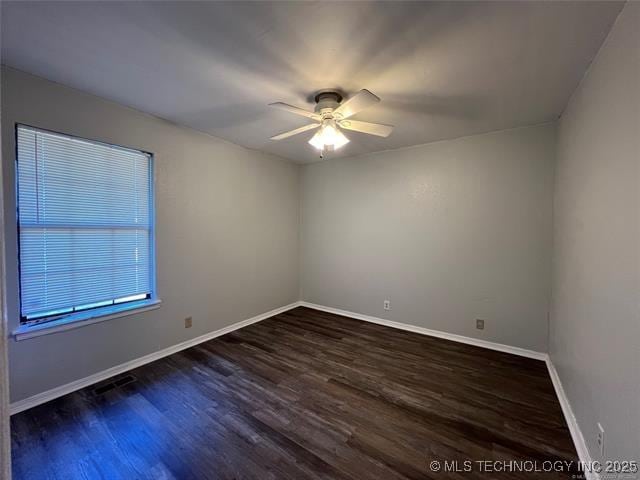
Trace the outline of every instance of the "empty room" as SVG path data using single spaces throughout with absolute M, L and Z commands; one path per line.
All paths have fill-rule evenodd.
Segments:
M 640 480 L 640 1 L 0 1 L 0 125 L 2 193 L 0 199 L 0 480 L 308 480 L 529 479 Z

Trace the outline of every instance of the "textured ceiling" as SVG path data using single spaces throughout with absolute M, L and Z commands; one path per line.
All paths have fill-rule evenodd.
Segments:
M 279 142 L 269 141 L 271 135 L 307 124 L 306 119 L 267 107 L 270 102 L 281 101 L 312 109 L 311 94 L 321 88 L 337 87 L 349 95 L 365 87 L 381 97 L 383 102 L 353 118 L 396 125 L 395 130 L 387 140 L 347 131 L 352 142 L 332 156 L 355 155 L 553 120 L 559 116 L 622 7 L 620 2 L 311 2 L 46 2 L 2 2 L 2 55 L 4 64 L 77 88 L 254 149 L 270 152 L 302 163 L 319 159 L 307 141 L 311 132 Z

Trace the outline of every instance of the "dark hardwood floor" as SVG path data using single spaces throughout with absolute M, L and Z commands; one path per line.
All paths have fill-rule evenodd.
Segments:
M 12 417 L 14 479 L 297 479 L 370 479 L 393 480 L 440 478 L 571 478 L 572 474 L 519 472 L 502 473 L 480 472 L 480 464 L 473 463 L 470 472 L 465 460 L 501 460 L 496 469 L 510 461 L 578 461 L 549 376 L 543 362 L 411 333 L 304 308 L 298 308 L 157 361 Z M 458 472 L 433 471 L 430 466 L 432 461 L 458 461 Z

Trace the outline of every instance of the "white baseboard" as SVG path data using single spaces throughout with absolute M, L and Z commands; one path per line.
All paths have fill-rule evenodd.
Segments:
M 559 376 L 553 364 L 549 355 L 547 355 L 546 362 L 549 373 L 571 435 L 575 447 L 580 461 L 586 466 L 591 465 L 592 460 L 581 430 L 577 421 L 563 387 Z M 599 480 L 601 476 L 597 473 L 586 469 L 584 473 L 587 480 Z
M 260 321 L 300 306 L 300 301 L 275 309 L 192 339 L 180 343 L 150 354 L 118 365 L 89 376 L 29 397 L 10 404 L 10 416 L 91 385 L 116 375 L 149 363 L 172 354 Z
M 526 349 L 464 336 L 445 332 L 393 321 L 371 316 L 302 301 L 300 305 L 306 307 L 352 318 L 412 332 L 481 347 L 544 361 L 548 358 L 546 353 Z
M 436 337 L 526 357 L 544 361 L 546 365 L 574 444 L 580 460 L 585 466 L 590 464 L 591 458 L 582 434 L 560 380 L 558 374 L 547 353 L 539 352 L 497 343 L 425 328 L 388 320 L 380 318 L 302 301 L 299 305 L 322 311 L 412 332 Z M 585 471 L 586 480 L 600 480 L 598 473 Z

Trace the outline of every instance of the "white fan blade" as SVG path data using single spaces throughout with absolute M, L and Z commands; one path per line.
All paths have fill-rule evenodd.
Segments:
M 362 90 L 342 104 L 332 113 L 336 118 L 345 119 L 381 101 L 376 95 L 365 89 Z
M 275 136 L 271 137 L 271 140 L 280 140 L 314 129 L 319 128 L 321 124 L 310 124 L 299 128 L 279 134 Z
M 321 115 L 287 104 L 282 102 L 276 102 L 269 104 L 269 106 L 275 107 L 291 113 L 299 115 L 316 120 L 321 120 Z
M 383 137 L 388 137 L 393 130 L 393 126 L 360 121 L 351 120 L 338 121 L 338 124 L 345 129 L 364 133 L 378 136 Z

